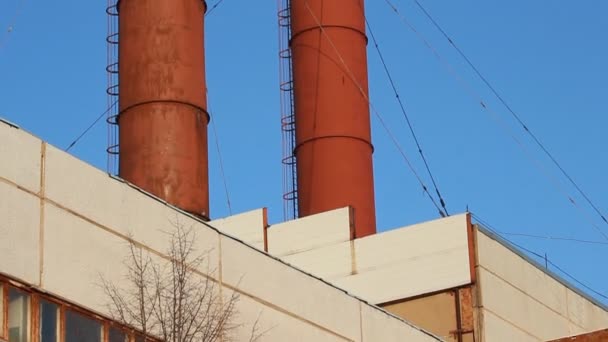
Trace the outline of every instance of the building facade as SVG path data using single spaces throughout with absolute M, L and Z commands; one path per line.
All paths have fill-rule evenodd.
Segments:
M 108 299 L 99 284 L 100 276 L 117 284 L 124 282 L 125 264 L 130 240 L 155 258 L 168 258 L 164 253 L 168 243 L 164 231 L 176 220 L 195 229 L 197 250 L 206 252 L 207 267 L 195 270 L 202 277 L 211 277 L 225 294 L 235 291 L 240 295 L 236 307 L 238 328 L 232 332 L 235 341 L 248 341 L 253 324 L 258 323 L 262 341 L 436 341 L 440 338 L 319 278 L 294 267 L 254 246 L 255 242 L 248 244 L 228 233 L 253 231 L 258 227 L 265 227 L 264 210 L 207 223 L 172 206 L 59 150 L 11 124 L 0 122 L 0 279 L 2 294 L 0 305 L 0 339 L 12 342 L 65 341 L 122 341 L 125 336 L 137 340 L 138 333 L 112 320 L 108 307 Z
M 261 341 L 489 341 L 548 341 L 608 328 L 608 309 L 602 304 L 535 262 L 488 230 L 472 223 L 468 213 L 354 239 L 352 208 L 344 208 L 269 226 L 265 208 L 208 222 L 180 210 L 132 185 L 99 170 L 46 143 L 11 124 L 0 122 L 0 340 L 20 342 L 59 341 L 138 341 L 144 339 L 136 330 L 112 320 L 108 306 L 109 300 L 99 284 L 100 276 L 117 284 L 123 283 L 129 242 L 160 260 L 166 260 L 167 240 L 165 230 L 177 221 L 196 230 L 196 249 L 206 253 L 206 267 L 194 270 L 200 277 L 210 277 L 224 294 L 238 293 L 238 327 L 234 332 L 234 340 L 247 341 L 254 323 L 264 332 Z

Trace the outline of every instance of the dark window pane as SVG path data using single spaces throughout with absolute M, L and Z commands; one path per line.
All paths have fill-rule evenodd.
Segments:
M 98 321 L 75 312 L 70 310 L 66 311 L 65 328 L 65 342 L 101 342 L 101 325 Z
M 8 316 L 9 342 L 25 342 L 29 341 L 28 327 L 29 313 L 29 295 L 26 293 L 18 290 L 10 287 L 8 295 Z
M 40 340 L 44 342 L 57 342 L 58 313 L 58 306 L 54 303 L 42 300 L 40 302 Z
M 125 332 L 119 329 L 112 327 L 111 329 L 110 327 L 109 338 L 109 342 L 126 342 L 126 336 Z
M 4 314 L 5 310 L 4 305 L 5 305 L 4 300 L 4 289 L 5 283 L 4 285 L 1 281 L 0 283 L 0 335 L 3 335 L 4 333 L 3 328 L 4 330 L 4 323 L 3 325 L 4 319 Z

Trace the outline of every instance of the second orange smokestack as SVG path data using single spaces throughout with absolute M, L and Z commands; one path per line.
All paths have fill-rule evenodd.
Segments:
M 204 53 L 204 14 L 207 6 L 203 0 L 119 0 L 117 5 L 119 13 L 119 102 L 120 176 L 128 181 L 184 210 L 204 218 L 209 218 L 207 127 L 209 120 L 207 110 Z
M 365 22 L 363 0 L 291 0 L 291 22 L 292 36 L 291 45 L 293 69 L 296 133 L 296 149 L 298 184 L 298 208 L 301 217 L 347 206 L 354 208 L 355 239 L 376 233 L 371 135 L 368 97 L 368 85 Z

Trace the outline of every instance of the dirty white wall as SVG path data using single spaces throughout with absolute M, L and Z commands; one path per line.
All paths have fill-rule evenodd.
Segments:
M 285 261 L 326 280 L 370 302 L 378 304 L 465 285 L 471 283 L 471 274 L 466 215 L 458 215 L 385 232 L 350 241 L 349 234 L 349 210 L 345 208 L 298 220 L 301 226 L 293 234 L 298 238 L 288 238 L 293 231 L 288 224 L 272 226 L 268 229 L 268 251 Z M 323 231 L 312 227 L 324 227 Z
M 262 341 L 436 341 L 434 337 L 387 313 L 263 253 L 256 249 L 206 226 L 201 222 L 49 145 L 19 129 L 0 122 L 0 237 L 0 273 L 100 314 L 107 315 L 105 305 L 108 301 L 99 285 L 100 274 L 115 282 L 122 282 L 128 235 L 158 258 L 166 258 L 167 239 L 163 230 L 171 229 L 171 221 L 195 227 L 199 251 L 206 251 L 209 266 L 196 271 L 210 276 L 221 285 L 223 291 L 236 291 L 241 295 L 237 308 L 242 325 L 237 335 L 244 339 L 249 336 L 251 324 L 259 317 L 260 331 L 268 330 Z M 261 241 L 255 230 L 266 223 L 262 213 L 253 212 L 215 223 L 225 229 L 250 234 L 254 245 L 261 248 Z
M 586 332 L 594 331 L 608 327 L 608 313 L 601 307 L 570 288 L 553 276 L 508 248 L 493 235 L 478 229 L 476 234 L 477 254 L 477 270 L 480 295 L 479 309 L 484 341 L 545 341 Z

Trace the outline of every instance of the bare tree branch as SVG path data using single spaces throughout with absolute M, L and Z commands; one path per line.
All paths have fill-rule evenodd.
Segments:
M 231 332 L 240 326 L 234 323 L 239 295 L 235 290 L 229 297 L 222 296 L 219 283 L 211 277 L 215 270 L 209 267 L 207 256 L 212 251 L 197 251 L 196 246 L 196 235 L 193 227 L 186 227 L 175 219 L 172 231 L 166 232 L 169 244 L 166 254 L 169 260 L 158 257 L 153 257 L 151 253 L 138 246 L 132 236 L 129 236 L 129 253 L 124 263 L 126 268 L 124 289 L 102 277 L 101 285 L 109 301 L 108 307 L 114 319 L 124 324 L 138 329 L 146 336 L 154 337 L 167 342 L 213 342 L 218 341 L 227 342 L 231 341 Z M 259 334 L 259 315 L 252 327 L 250 342 L 257 342 L 263 334 Z M 202 276 L 197 272 L 205 267 L 207 276 Z

